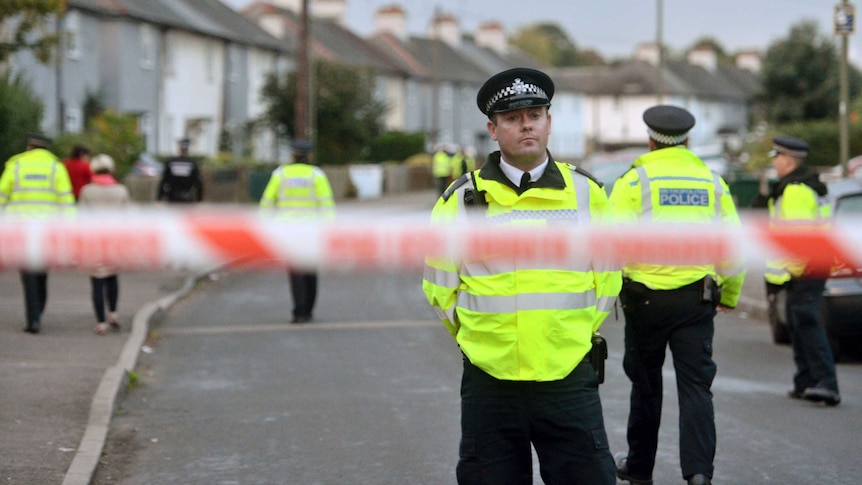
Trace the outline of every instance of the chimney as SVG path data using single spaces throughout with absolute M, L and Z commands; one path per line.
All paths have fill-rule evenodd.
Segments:
M 508 45 L 502 24 L 495 21 L 490 21 L 482 24 L 478 27 L 475 38 L 475 42 L 477 46 L 488 49 L 498 54 L 506 54 L 508 51 Z
M 637 46 L 634 56 L 635 60 L 646 62 L 654 66 L 658 66 L 660 58 L 660 51 L 658 45 L 654 43 L 644 43 Z
M 439 39 L 451 46 L 456 47 L 460 45 L 460 33 L 457 19 L 453 15 L 442 13 L 433 18 L 429 30 L 429 37 L 432 39 Z
M 755 50 L 754 50 L 740 52 L 736 57 L 736 66 L 741 69 L 745 69 L 755 73 L 759 73 L 761 69 L 762 65 L 760 54 Z
M 346 8 L 346 0 L 313 0 L 313 6 L 312 10 L 315 17 L 334 21 L 340 25 L 345 26 Z
M 703 46 L 691 50 L 688 54 L 687 59 L 690 64 L 701 67 L 710 72 L 715 72 L 718 66 L 718 60 L 716 52 L 711 47 Z
M 374 33 L 387 33 L 392 35 L 399 39 L 404 40 L 407 38 L 406 25 L 406 12 L 398 5 L 390 5 L 381 7 L 375 12 L 374 27 Z

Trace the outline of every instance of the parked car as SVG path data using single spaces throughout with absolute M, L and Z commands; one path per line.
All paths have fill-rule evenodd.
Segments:
M 821 303 L 820 321 L 825 329 L 836 360 L 840 360 L 845 356 L 852 353 L 858 354 L 862 347 L 862 284 L 862 268 L 844 265 L 834 269 L 831 277 L 827 280 Z M 862 215 L 862 179 L 843 179 L 827 183 L 829 191 L 827 196 L 832 208 L 834 226 L 857 222 Z M 786 291 L 780 291 L 773 300 L 768 302 L 769 321 L 774 343 L 786 343 L 790 342 L 784 309 Z
M 157 160 L 154 156 L 148 153 L 144 152 L 139 157 L 137 161 L 133 164 L 132 169 L 133 174 L 147 178 L 157 178 L 161 177 L 164 165 Z

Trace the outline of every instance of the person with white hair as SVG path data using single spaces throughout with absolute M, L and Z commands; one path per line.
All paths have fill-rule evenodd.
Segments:
M 86 209 L 102 209 L 127 207 L 130 203 L 130 195 L 128 189 L 117 181 L 113 175 L 115 167 L 114 160 L 108 154 L 99 154 L 92 158 L 90 163 L 93 174 L 92 181 L 81 189 L 79 200 L 79 206 L 82 211 Z M 94 331 L 100 335 L 105 334 L 108 328 L 117 331 L 121 329 L 117 312 L 117 307 L 119 292 L 118 278 L 116 268 L 102 264 L 98 264 L 90 270 L 91 292 L 93 305 L 97 321 Z M 106 305 L 108 312 L 106 319 Z

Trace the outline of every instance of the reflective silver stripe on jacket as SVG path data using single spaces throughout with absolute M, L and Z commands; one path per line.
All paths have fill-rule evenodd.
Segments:
M 597 303 L 595 293 L 591 292 L 577 293 L 568 292 L 562 293 L 525 293 L 509 296 L 488 296 L 476 295 L 465 292 L 458 293 L 457 307 L 477 312 L 494 314 L 515 313 L 519 311 L 540 310 L 572 310 L 587 309 L 595 307 Z
M 456 272 L 448 271 L 436 268 L 426 265 L 424 271 L 423 278 L 433 284 L 442 287 L 454 290 L 460 286 L 460 275 Z

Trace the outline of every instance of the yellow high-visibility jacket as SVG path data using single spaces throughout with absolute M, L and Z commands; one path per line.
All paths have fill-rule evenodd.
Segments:
M 0 182 L 0 210 L 7 214 L 12 214 L 26 218 L 42 218 L 59 214 L 73 213 L 75 209 L 75 201 L 69 176 L 65 167 L 59 159 L 50 151 L 40 148 L 26 151 L 11 157 L 6 163 Z
M 436 178 L 445 177 L 450 177 L 452 171 L 450 155 L 443 150 L 435 152 L 432 159 L 432 176 Z
M 808 172 L 804 167 L 800 166 L 793 172 L 778 182 L 775 192 L 769 198 L 768 205 L 770 221 L 785 224 L 791 222 L 801 230 L 828 227 L 828 222 L 831 215 L 831 209 L 825 197 L 827 193 L 826 185 L 820 182 L 816 173 Z M 767 282 L 779 285 L 789 282 L 791 278 L 803 276 L 806 266 L 806 259 L 770 259 L 767 263 L 767 268 L 764 276 Z
M 621 223 L 633 223 L 637 221 L 656 223 L 712 224 L 717 223 L 739 226 L 740 222 L 735 205 L 726 182 L 683 145 L 650 151 L 633 162 L 632 168 L 616 181 L 609 199 L 609 213 L 612 220 Z M 635 261 L 625 263 L 623 275 L 654 290 L 671 290 L 693 283 L 708 275 L 716 279 L 722 290 L 721 305 L 733 308 L 737 305 L 746 272 L 740 261 L 719 261 L 715 264 L 687 266 L 651 264 Z
M 451 168 L 452 172 L 451 175 L 453 180 L 458 178 L 465 173 L 475 170 L 475 159 L 472 157 L 460 152 L 452 156 L 451 161 Z
M 333 193 L 329 182 L 323 170 L 315 166 L 302 163 L 292 163 L 280 167 L 273 172 L 260 200 L 260 207 L 267 212 L 280 218 L 309 218 L 332 219 L 334 215 L 334 202 Z
M 483 259 L 460 261 L 427 257 L 423 281 L 425 295 L 470 362 L 497 379 L 523 381 L 551 381 L 563 379 L 579 364 L 591 348 L 591 337 L 606 318 L 621 287 L 620 270 L 598 261 L 589 264 L 572 262 L 541 263 L 520 261 L 515 257 L 487 255 Z M 500 169 L 500 152 L 494 152 L 481 170 L 469 173 L 451 185 L 434 207 L 431 219 L 436 223 L 465 223 L 477 216 L 483 222 L 530 227 L 564 224 L 587 227 L 602 218 L 607 199 L 601 186 L 569 165 L 550 160 L 544 174 L 521 195 Z M 476 188 L 481 198 L 476 208 L 465 208 L 464 191 Z M 472 210 L 478 211 L 477 215 L 467 215 Z

